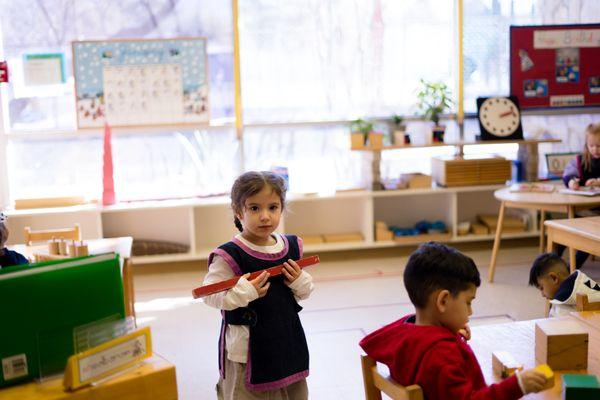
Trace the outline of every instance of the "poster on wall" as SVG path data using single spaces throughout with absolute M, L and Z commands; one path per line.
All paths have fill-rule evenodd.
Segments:
M 517 26 L 510 26 L 510 93 L 518 98 L 522 109 L 572 107 L 600 107 L 600 24 L 580 24 L 578 25 Z
M 112 126 L 139 126 L 185 124 L 203 124 L 209 122 L 208 70 L 205 38 L 147 39 L 96 41 L 78 41 L 72 43 L 76 94 L 77 122 L 79 128 L 102 127 L 105 122 Z

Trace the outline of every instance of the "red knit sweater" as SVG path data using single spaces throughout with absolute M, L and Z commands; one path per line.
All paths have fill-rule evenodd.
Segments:
M 487 386 L 475 355 L 463 338 L 443 327 L 414 325 L 410 314 L 370 334 L 361 340 L 360 345 L 370 357 L 388 366 L 393 379 L 402 385 L 418 384 L 423 390 L 426 398 L 432 400 L 492 399 L 505 400 L 518 399 L 523 396 L 515 374 L 499 383 Z

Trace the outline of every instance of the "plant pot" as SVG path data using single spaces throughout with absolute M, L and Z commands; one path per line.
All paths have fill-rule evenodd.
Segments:
M 353 132 L 350 136 L 351 140 L 351 149 L 355 150 L 359 149 L 363 149 L 365 148 L 364 135 L 361 133 L 357 133 Z
M 383 148 L 383 134 L 378 132 L 373 132 L 369 133 L 369 148 L 375 150 L 379 150 Z
M 400 146 L 407 144 L 406 143 L 406 131 L 404 130 L 397 130 L 393 132 L 393 140 L 395 145 Z
M 432 139 L 433 143 L 443 143 L 444 141 L 445 126 L 441 126 L 437 125 L 433 127 L 432 132 Z

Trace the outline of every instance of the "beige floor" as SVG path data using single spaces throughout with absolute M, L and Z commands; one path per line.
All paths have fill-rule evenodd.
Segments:
M 315 279 L 316 288 L 311 298 L 304 302 L 301 316 L 308 340 L 311 357 L 311 373 L 308 381 L 311 399 L 323 400 L 336 399 L 363 399 L 358 342 L 365 334 L 412 311 L 412 307 L 402 283 L 402 272 L 407 259 L 406 251 L 397 250 L 351 253 L 342 256 L 334 254 L 321 254 L 322 264 L 309 270 Z M 176 365 L 180 399 L 214 399 L 214 385 L 218 377 L 217 364 L 217 344 L 220 321 L 219 312 L 191 298 L 191 289 L 201 284 L 205 269 L 204 262 L 195 266 L 173 267 L 169 273 L 161 272 L 154 266 L 137 266 L 135 280 L 138 324 L 151 326 L 155 351 Z M 488 285 L 487 276 L 491 244 L 462 248 L 478 264 L 483 280 L 474 305 L 473 325 L 543 317 L 545 303 L 536 289 L 527 286 L 529 266 L 537 254 L 537 248 L 530 242 L 524 247 L 501 248 L 495 282 Z M 592 272 L 598 272 L 600 268 L 592 263 Z M 170 266 L 161 266 L 163 272 Z

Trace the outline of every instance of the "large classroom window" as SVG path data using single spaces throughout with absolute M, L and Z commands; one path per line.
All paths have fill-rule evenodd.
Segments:
M 123 130 L 112 135 L 116 191 L 119 200 L 168 198 L 226 193 L 237 173 L 244 169 L 268 169 L 275 166 L 288 167 L 292 191 L 309 192 L 366 187 L 371 162 L 365 154 L 349 151 L 348 121 L 357 118 L 388 118 L 393 114 L 416 117 L 416 92 L 420 79 L 446 82 L 455 97 L 458 91 L 457 0 L 307 0 L 301 1 L 239 0 L 240 59 L 244 132 L 241 143 L 234 130 L 233 33 L 231 1 L 192 0 L 20 1 L 0 0 L 1 50 L 11 69 L 11 82 L 2 88 L 4 116 L 6 152 L 10 199 L 73 195 L 100 198 L 102 179 L 102 132 L 76 131 L 75 124 L 74 87 L 70 44 L 72 40 L 204 36 L 208 38 L 211 125 L 197 130 L 185 128 Z M 508 95 L 508 29 L 511 24 L 587 23 L 600 21 L 600 8 L 595 0 L 464 0 L 464 108 L 467 114 L 474 112 L 477 95 Z M 537 139 L 547 134 L 563 139 L 562 149 L 580 150 L 585 125 L 598 119 L 598 114 L 562 116 L 527 116 L 523 118 L 524 130 Z M 21 72 L 23 56 L 44 53 L 64 53 L 66 77 L 64 84 L 34 87 L 26 86 Z M 430 151 L 385 152 L 381 169 L 384 177 L 415 170 L 428 173 Z M 410 121 L 408 128 L 415 143 L 423 142 L 428 128 L 423 122 Z M 472 139 L 478 128 L 474 120 L 465 121 L 465 139 Z M 489 150 L 514 157 L 516 146 Z M 448 138 L 455 138 L 459 131 L 450 120 Z M 557 147 L 549 144 L 542 152 L 557 151 Z M 321 180 L 312 179 L 319 172 Z

